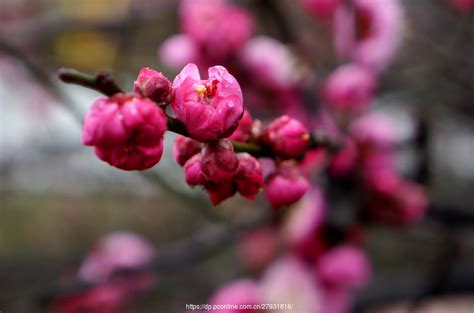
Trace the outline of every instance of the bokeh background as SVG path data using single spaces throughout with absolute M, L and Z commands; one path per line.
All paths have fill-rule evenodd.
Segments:
M 75 268 L 97 238 L 112 231 L 123 230 L 135 231 L 157 245 L 157 251 L 238 215 L 251 214 L 257 204 L 234 198 L 217 209 L 212 209 L 201 191 L 188 188 L 182 181 L 182 173 L 171 157 L 172 138 L 167 138 L 164 160 L 148 174 L 118 171 L 99 161 L 89 148 L 81 146 L 80 120 L 97 93 L 80 87 L 63 85 L 55 77 L 55 71 L 62 66 L 72 67 L 85 71 L 110 70 L 121 86 L 131 86 L 140 68 L 147 65 L 171 76 L 177 73 L 161 64 L 156 51 L 166 37 L 179 31 L 176 0 L 0 0 L 0 313 L 41 312 L 38 299 L 57 279 Z M 474 14 L 456 11 L 447 0 L 405 0 L 403 44 L 395 63 L 382 77 L 377 106 L 394 116 L 400 132 L 410 132 L 410 113 L 416 112 L 426 124 L 427 182 L 432 209 L 423 222 L 415 227 L 401 229 L 379 226 L 369 228 L 368 252 L 374 267 L 374 280 L 358 295 L 356 310 L 369 312 L 471 312 L 474 302 L 474 63 Z M 204 261 L 177 271 L 160 274 L 158 286 L 140 298 L 127 312 L 183 312 L 185 303 L 203 303 L 216 286 L 245 272 L 232 245 L 228 245 Z M 327 25 L 316 24 L 294 0 L 274 0 L 296 26 L 301 37 L 312 40 L 317 52 L 313 66 L 323 78 L 332 67 L 331 60 L 323 57 L 329 51 Z M 278 23 L 263 12 L 260 1 L 237 1 L 251 10 L 257 22 L 257 33 L 279 37 Z M 399 151 L 401 171 L 413 168 L 414 149 Z M 410 308 L 413 299 L 420 299 L 420 306 Z

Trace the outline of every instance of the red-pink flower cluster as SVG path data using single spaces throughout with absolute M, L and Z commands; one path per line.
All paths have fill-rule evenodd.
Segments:
M 208 69 L 209 79 L 202 80 L 196 64 L 188 64 L 176 77 L 172 83 L 162 74 L 148 68 L 142 68 L 134 84 L 134 91 L 130 94 L 119 93 L 107 98 L 102 97 L 95 101 L 84 122 L 83 133 L 83 144 L 94 146 L 97 156 L 111 165 L 126 170 L 143 170 L 154 166 L 161 158 L 163 151 L 163 136 L 168 127 L 179 127 L 170 130 L 180 133 L 176 138 L 173 153 L 178 164 L 184 168 L 185 180 L 191 186 L 204 186 L 214 206 L 237 193 L 249 199 L 254 199 L 261 188 L 265 185 L 265 193 L 271 205 L 275 208 L 293 203 L 300 199 L 308 188 L 309 183 L 298 168 L 295 160 L 302 158 L 309 146 L 310 133 L 300 122 L 285 115 L 270 123 L 266 129 L 262 129 L 261 122 L 253 120 L 249 112 L 244 110 L 242 91 L 236 79 L 223 66 L 213 66 Z M 267 155 L 275 159 L 277 166 L 266 178 L 265 183 L 260 160 L 248 153 L 235 153 L 234 144 L 248 146 L 258 150 L 253 152 Z M 168 104 L 174 117 L 168 117 L 164 110 Z M 172 122 L 176 126 L 168 126 L 168 122 Z

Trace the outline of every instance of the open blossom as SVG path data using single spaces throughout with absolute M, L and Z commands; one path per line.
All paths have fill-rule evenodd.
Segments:
M 321 18 L 327 18 L 332 17 L 332 16 L 337 8 L 340 4 L 342 0 L 300 0 L 301 4 L 312 14 L 316 17 Z
M 171 68 L 176 68 L 176 69 L 184 67 L 186 64 L 190 63 L 197 62 L 199 57 L 199 53 L 198 48 L 196 44 L 189 35 L 181 34 L 177 34 L 179 35 L 174 35 L 166 39 L 161 45 L 159 49 L 158 54 L 160 61 L 165 65 Z
M 302 156 L 309 144 L 310 137 L 308 131 L 303 124 L 287 115 L 283 115 L 271 123 L 268 127 L 267 131 L 269 143 L 274 153 L 283 158 L 296 158 Z
M 349 289 L 360 288 L 368 282 L 371 272 L 370 264 L 368 258 L 360 248 L 349 245 L 343 245 L 332 249 L 327 252 L 320 257 L 316 266 L 317 275 L 323 283 L 328 285 L 331 288 L 342 288 Z
M 209 76 L 208 80 L 201 80 L 197 66 L 194 64 L 188 64 L 175 79 L 173 83 L 174 98 L 171 106 L 176 117 L 183 123 L 191 138 L 195 139 L 202 142 L 208 142 L 227 137 L 236 129 L 244 111 L 242 92 L 238 83 L 234 77 L 222 66 L 215 66 L 208 69 Z
M 242 280 L 233 281 L 225 284 L 218 289 L 210 298 L 209 303 L 218 308 L 218 312 L 225 313 L 244 313 L 248 311 L 245 309 L 239 309 L 227 308 L 230 304 L 235 305 L 254 305 L 262 303 L 261 299 L 259 286 L 257 282 L 249 279 L 240 279 Z M 258 310 L 251 310 L 257 313 L 264 311 Z M 222 304 L 222 308 L 218 307 Z
M 343 58 L 348 58 L 354 61 L 377 70 L 382 70 L 390 64 L 397 50 L 401 39 L 402 17 L 402 12 L 401 5 L 399 0 L 354 0 L 354 9 L 342 5 L 336 10 L 334 21 L 334 37 L 336 52 Z
M 329 77 L 325 85 L 325 100 L 330 107 L 338 111 L 347 112 L 358 112 L 362 111 L 368 107 L 374 95 L 376 84 L 376 79 L 373 72 L 362 66 L 355 64 L 347 64 L 337 68 Z
M 201 151 L 203 145 L 199 142 L 187 137 L 178 134 L 174 142 L 173 151 L 173 155 L 176 161 L 179 165 L 183 166 L 186 162 L 190 158 Z
M 248 39 L 252 34 L 254 26 L 253 19 L 247 11 L 222 0 L 185 0 L 181 2 L 180 13 L 180 19 L 183 32 L 190 36 L 196 42 L 203 47 L 206 54 L 215 58 L 221 58 L 234 51 L 237 51 Z
M 149 98 L 154 101 L 158 104 L 168 104 L 171 100 L 171 82 L 161 73 L 147 67 L 145 67 L 140 70 L 138 77 L 134 83 L 133 91 L 144 97 Z
M 207 180 L 216 183 L 231 181 L 239 165 L 239 162 L 235 153 L 231 142 L 227 140 L 220 140 L 219 142 L 207 145 L 203 154 L 201 164 L 202 171 Z
M 240 59 L 250 73 L 261 83 L 270 88 L 286 88 L 295 82 L 295 76 L 293 67 L 294 59 L 288 48 L 280 42 L 270 37 L 264 36 L 258 36 L 249 40 L 243 48 L 240 54 Z
M 125 170 L 143 170 L 154 166 L 161 158 L 163 150 L 163 136 L 167 126 L 167 118 L 163 111 L 151 100 L 123 94 L 118 94 L 108 98 L 100 97 L 94 102 L 84 121 L 82 139 L 84 145 L 94 146 L 95 152 L 100 159 L 118 168 Z
M 292 204 L 299 200 L 305 193 L 309 189 L 310 185 L 309 181 L 304 177 L 296 166 L 288 164 L 281 164 L 277 171 L 270 175 L 267 179 L 264 187 L 265 195 L 272 207 L 276 209 L 283 206 Z
M 254 199 L 263 185 L 263 176 L 261 166 L 259 161 L 250 155 L 246 153 L 238 153 L 238 167 L 233 178 L 234 183 L 236 187 L 240 194 L 249 199 Z

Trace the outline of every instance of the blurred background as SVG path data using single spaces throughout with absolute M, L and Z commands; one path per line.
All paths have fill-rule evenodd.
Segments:
M 170 77 L 178 73 L 159 62 L 157 49 L 168 36 L 179 32 L 177 2 L 172 0 L 0 0 L 0 307 L 0 313 L 39 312 L 38 298 L 59 278 L 76 267 L 98 237 L 113 231 L 128 230 L 139 233 L 160 248 L 184 239 L 197 232 L 216 226 L 232 217 L 253 212 L 257 204 L 234 198 L 217 209 L 212 209 L 202 192 L 185 187 L 181 172 L 171 156 L 172 136 L 167 136 L 163 162 L 147 173 L 119 171 L 98 160 L 89 149 L 81 145 L 80 121 L 97 93 L 80 87 L 61 84 L 55 76 L 55 70 L 64 66 L 92 73 L 98 70 L 110 70 L 119 84 L 129 91 L 140 68 L 146 66 L 162 71 Z M 374 280 L 357 297 L 355 310 L 362 312 L 471 312 L 474 302 L 474 63 L 474 23 L 472 12 L 459 12 L 446 0 L 405 0 L 403 43 L 395 63 L 383 74 L 377 102 L 381 109 L 392 114 L 401 133 L 410 130 L 409 112 L 417 112 L 426 125 L 426 165 L 430 210 L 423 222 L 413 227 L 400 229 L 383 226 L 371 226 L 368 231 L 367 249 L 374 268 Z M 205 303 L 208 296 L 218 285 L 245 272 L 231 244 L 206 260 L 180 270 L 160 274 L 158 285 L 139 299 L 127 312 L 184 312 L 184 303 Z M 315 23 L 294 0 L 273 0 L 296 26 L 302 39 L 313 38 L 318 57 L 329 49 L 327 25 Z M 261 1 L 236 1 L 250 10 L 256 21 L 256 33 L 273 35 L 285 42 L 276 22 L 263 12 Z M 331 61 L 320 58 L 311 65 L 322 79 L 332 67 Z M 413 149 L 399 151 L 401 171 L 413 166 Z M 411 307 L 408 302 L 419 299 L 419 306 Z

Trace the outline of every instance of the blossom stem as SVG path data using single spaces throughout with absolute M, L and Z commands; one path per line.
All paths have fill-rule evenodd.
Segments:
M 80 85 L 88 88 L 93 89 L 106 95 L 111 96 L 118 93 L 122 93 L 124 91 L 114 82 L 112 75 L 108 72 L 98 72 L 97 74 L 93 75 L 81 72 L 77 70 L 69 68 L 60 68 L 57 73 L 59 79 L 65 83 L 74 84 Z

